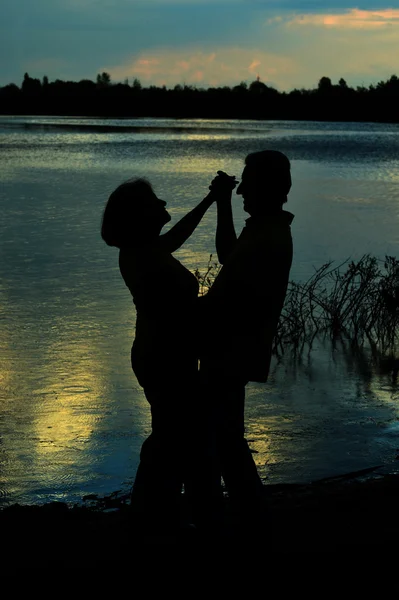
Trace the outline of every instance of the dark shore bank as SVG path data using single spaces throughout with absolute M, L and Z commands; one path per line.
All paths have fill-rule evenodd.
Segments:
M 52 503 L 40 506 L 13 505 L 0 510 L 0 522 L 2 559 L 19 566 L 25 561 L 31 565 L 45 557 L 46 564 L 59 565 L 71 560 L 80 566 L 122 564 L 138 549 L 143 553 L 177 549 L 192 552 L 197 548 L 224 554 L 229 551 L 266 558 L 303 560 L 316 558 L 327 561 L 334 556 L 356 558 L 397 560 L 399 533 L 398 511 L 399 503 L 399 475 L 390 474 L 380 475 L 372 469 L 304 485 L 265 485 L 264 505 L 265 523 L 243 532 L 236 527 L 229 502 L 226 497 L 226 523 L 222 531 L 201 535 L 194 531 L 189 531 L 177 536 L 138 535 L 131 521 L 128 499 L 116 493 L 106 498 L 87 497 L 81 506 L 68 507 L 65 503 Z

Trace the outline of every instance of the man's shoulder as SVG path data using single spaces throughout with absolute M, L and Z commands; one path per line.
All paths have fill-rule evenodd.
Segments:
M 270 215 L 252 216 L 246 219 L 244 228 L 242 232 L 250 230 L 273 230 L 277 228 L 282 228 L 290 230 L 290 227 L 294 218 L 294 214 L 288 211 L 281 210 L 283 211 L 276 213 L 278 214 Z
M 239 252 L 255 252 L 259 249 L 265 249 L 279 245 L 284 246 L 292 240 L 292 237 L 290 224 L 294 216 L 289 213 L 289 216 L 283 216 L 277 219 L 255 219 L 257 220 L 248 219 L 242 231 L 237 240 L 237 244 L 235 250 Z

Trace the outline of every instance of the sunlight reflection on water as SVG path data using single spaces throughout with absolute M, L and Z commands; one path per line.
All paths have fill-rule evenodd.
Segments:
M 314 269 L 330 259 L 340 261 L 369 252 L 381 257 L 387 254 L 398 255 L 399 160 L 393 152 L 399 144 L 399 130 L 391 126 L 361 125 L 347 127 L 331 124 L 239 123 L 240 133 L 235 122 L 188 122 L 189 127 L 220 129 L 220 134 L 207 132 L 134 134 L 52 130 L 3 129 L 0 121 L 0 141 L 4 157 L 0 179 L 2 259 L 0 269 L 0 316 L 3 324 L 0 342 L 0 502 L 42 502 L 54 499 L 77 501 L 86 493 L 107 493 L 131 486 L 138 463 L 139 450 L 150 429 L 149 410 L 143 394 L 131 372 L 129 355 L 135 320 L 131 298 L 120 277 L 115 249 L 107 248 L 99 237 L 100 217 L 108 194 L 122 181 L 132 176 L 148 176 L 160 197 L 166 199 L 174 222 L 207 193 L 209 182 L 219 168 L 239 177 L 246 153 L 270 145 L 286 151 L 292 159 L 294 186 L 287 209 L 295 214 L 293 229 L 295 251 L 292 278 L 305 280 Z M 359 364 L 344 347 L 334 352 L 320 344 L 299 365 L 286 358 L 276 366 L 267 385 L 249 384 L 247 412 L 248 435 L 262 477 L 269 482 L 303 481 L 394 460 L 398 444 L 398 390 L 389 375 L 371 371 L 366 360 Z M 211 208 L 191 240 L 176 255 L 189 269 L 204 268 L 214 248 L 215 208 Z M 240 198 L 234 194 L 234 219 L 239 231 L 247 215 L 242 212 Z

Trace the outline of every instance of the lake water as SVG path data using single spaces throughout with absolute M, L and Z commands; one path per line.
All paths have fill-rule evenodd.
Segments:
M 131 298 L 118 273 L 117 250 L 107 247 L 98 236 L 102 210 L 112 189 L 131 176 L 147 176 L 160 197 L 167 200 L 173 223 L 201 199 L 218 168 L 239 176 L 246 153 L 271 147 L 285 152 L 292 161 L 293 188 L 286 208 L 296 215 L 292 227 L 295 247 L 292 280 L 305 280 L 327 260 L 341 261 L 366 254 L 399 256 L 399 129 L 396 125 L 332 123 L 171 120 L 142 119 L 129 121 L 33 117 L 0 117 L 1 189 L 0 342 L 0 504 L 58 501 L 77 502 L 87 493 L 108 494 L 117 490 L 127 491 L 134 480 L 141 444 L 150 431 L 149 408 L 130 367 L 130 349 L 134 333 L 135 316 Z M 381 464 L 394 471 L 399 450 L 399 389 L 390 375 L 378 373 L 343 347 L 332 348 L 320 343 L 299 362 L 274 362 L 269 384 L 249 384 L 247 396 L 247 432 L 262 479 L 271 483 L 304 482 Z M 214 248 L 215 210 L 213 206 L 190 240 L 176 255 L 189 269 L 204 268 Z M 241 210 L 241 199 L 234 194 L 234 216 L 239 231 L 247 215 Z

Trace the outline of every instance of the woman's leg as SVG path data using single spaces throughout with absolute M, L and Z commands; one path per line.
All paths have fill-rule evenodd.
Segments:
M 152 432 L 141 448 L 140 461 L 132 491 L 132 507 L 147 526 L 173 528 L 178 525 L 181 505 L 181 496 L 183 480 L 183 471 L 180 458 L 180 452 L 178 434 L 180 416 L 175 400 L 175 394 L 165 386 L 162 390 L 150 385 L 144 390 L 151 407 L 152 423 Z
M 204 524 L 205 521 L 213 522 L 220 516 L 222 500 L 220 466 L 216 460 L 216 454 L 211 444 L 211 427 L 208 399 L 199 385 L 197 364 L 196 360 L 180 361 L 178 369 L 170 368 L 162 374 L 157 373 L 156 385 L 151 377 L 139 378 L 151 407 L 152 421 L 152 433 L 142 446 L 140 462 L 132 492 L 132 503 L 148 515 L 157 514 L 161 520 L 177 519 L 176 514 L 180 510 L 182 499 L 182 486 L 184 482 L 185 499 L 194 522 Z

